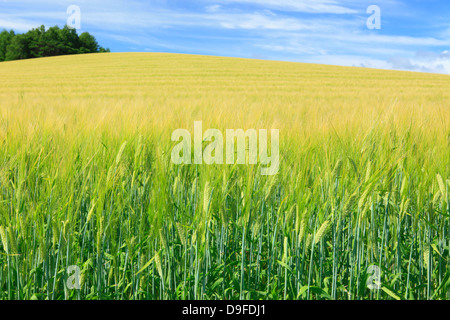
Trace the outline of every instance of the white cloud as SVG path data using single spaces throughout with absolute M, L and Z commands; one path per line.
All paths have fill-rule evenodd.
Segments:
M 343 6 L 338 3 L 338 1 L 330 0 L 317 0 L 313 1 L 307 0 L 228 0 L 227 3 L 250 4 L 272 9 L 284 11 L 294 11 L 298 12 L 315 13 L 345 14 L 354 14 L 358 11 Z
M 397 70 L 421 72 L 433 73 L 450 74 L 450 53 L 440 53 L 442 54 L 427 53 L 427 57 L 423 57 L 419 52 L 412 58 L 401 56 L 395 56 L 385 60 L 356 55 L 333 55 L 329 54 L 307 58 L 304 60 L 305 62 L 336 65 L 383 69 L 393 69 Z
M 39 23 L 34 23 L 30 21 L 19 20 L 15 19 L 16 20 L 5 19 L 0 17 L 0 29 L 13 30 L 17 32 L 25 32 L 33 28 L 39 27 Z
M 411 58 L 409 58 L 398 56 L 393 57 L 387 61 L 391 64 L 391 68 L 395 69 L 415 71 L 424 72 L 439 73 L 450 74 L 450 51 L 444 51 L 440 53 L 424 52 L 417 52 L 415 56 Z
M 255 46 L 266 50 L 278 52 L 286 54 L 286 53 L 300 55 L 324 55 L 328 52 L 327 51 L 318 47 L 303 45 L 298 43 L 294 43 L 287 45 L 262 44 L 257 45 Z
M 206 12 L 213 13 L 220 11 L 221 8 L 223 8 L 219 5 L 209 5 L 211 6 L 206 6 L 205 8 Z
M 304 23 L 297 19 L 285 17 L 279 17 L 273 14 L 269 15 L 260 13 L 253 13 L 251 14 L 227 14 L 212 16 L 209 19 L 218 21 L 222 27 L 230 29 L 256 29 L 279 30 L 289 31 L 310 30 L 314 29 L 313 25 L 306 23 Z
M 414 46 L 443 46 L 450 45 L 450 40 L 444 40 L 438 39 L 431 37 L 415 37 L 407 36 L 387 35 L 371 34 L 373 35 L 351 32 L 348 33 L 341 33 L 333 36 L 334 39 L 339 40 L 363 43 L 369 46 L 377 44 L 379 45 Z

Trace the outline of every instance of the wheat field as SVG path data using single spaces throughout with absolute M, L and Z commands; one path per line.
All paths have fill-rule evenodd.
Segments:
M 46 58 L 0 63 L 0 299 L 222 299 L 328 299 L 347 300 L 376 299 L 450 299 L 450 77 L 443 75 L 231 58 L 157 53 L 110 53 Z M 194 121 L 201 121 L 204 128 L 231 129 L 280 129 L 280 168 L 277 176 L 258 175 L 259 165 L 174 165 L 170 158 L 172 147 L 171 132 L 182 127 L 192 132 Z M 79 288 L 68 287 L 69 266 L 79 267 Z M 374 267 L 379 271 L 379 282 L 372 281 Z

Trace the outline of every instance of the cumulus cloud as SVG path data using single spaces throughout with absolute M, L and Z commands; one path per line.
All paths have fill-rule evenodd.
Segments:
M 439 73 L 450 74 L 450 51 L 444 51 L 440 53 L 427 52 L 423 51 L 418 51 L 415 56 L 411 58 L 401 57 L 392 57 L 388 61 L 393 69 L 405 70 L 414 71 L 424 72 Z

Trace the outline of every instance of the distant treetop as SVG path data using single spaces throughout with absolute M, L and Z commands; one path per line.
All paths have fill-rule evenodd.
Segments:
M 100 46 L 94 37 L 87 32 L 78 35 L 75 29 L 70 28 L 66 26 L 62 29 L 57 26 L 51 27 L 46 31 L 44 24 L 38 28 L 33 29 L 24 34 L 16 34 L 12 29 L 11 31 L 3 30 L 0 34 L 0 61 L 7 61 L 34 58 L 64 55 L 105 52 L 110 52 L 109 48 L 106 49 Z

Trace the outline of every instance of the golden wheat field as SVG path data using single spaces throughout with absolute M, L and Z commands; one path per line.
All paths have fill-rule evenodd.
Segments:
M 449 202 L 450 174 L 450 77 L 444 75 L 232 58 L 158 53 L 107 53 L 45 58 L 0 63 L 0 299 L 391 299 L 448 299 L 450 294 L 450 211 Z M 280 167 L 277 176 L 259 176 L 258 165 L 174 165 L 170 160 L 172 131 L 181 128 L 193 131 L 194 121 L 203 121 L 203 129 L 280 129 Z M 68 285 L 70 265 L 79 267 L 80 280 L 75 289 Z M 380 271 L 379 280 L 372 282 L 373 265 Z

